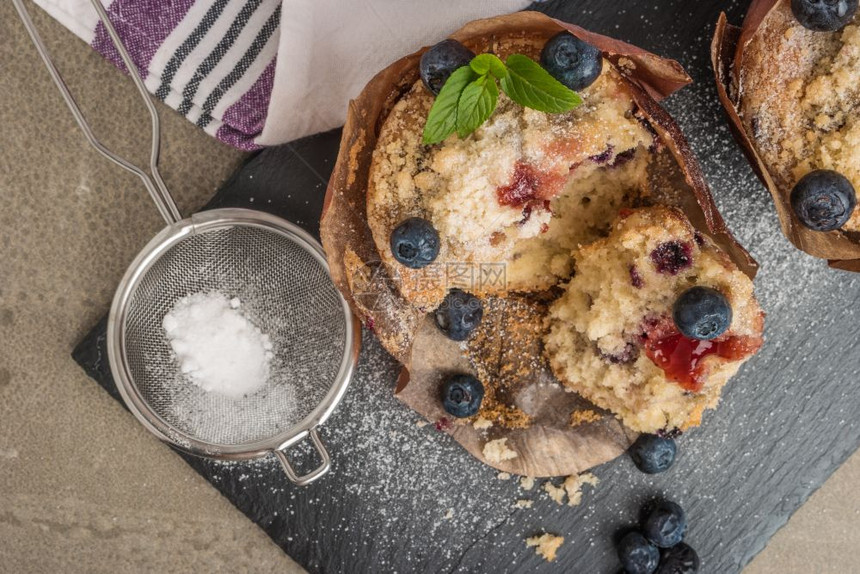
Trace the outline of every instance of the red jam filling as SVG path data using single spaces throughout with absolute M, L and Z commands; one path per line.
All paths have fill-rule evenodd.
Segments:
M 730 336 L 710 341 L 691 339 L 682 335 L 672 326 L 671 331 L 666 333 L 665 323 L 661 328 L 657 328 L 651 336 L 645 335 L 643 345 L 647 357 L 664 371 L 667 378 L 678 383 L 686 390 L 693 392 L 700 392 L 706 381 L 707 371 L 703 360 L 710 356 L 717 356 L 728 361 L 740 360 L 756 352 L 763 342 L 760 337 Z
M 523 206 L 537 197 L 537 192 L 540 182 L 540 178 L 534 167 L 518 161 L 515 167 L 511 183 L 497 189 L 498 200 L 500 204 L 515 207 Z
M 521 207 L 530 203 L 548 200 L 555 196 L 562 188 L 566 178 L 560 174 L 540 172 L 535 166 L 523 162 L 517 161 L 511 181 L 508 185 L 497 188 L 497 199 L 502 206 Z
M 549 174 L 542 174 L 532 165 L 517 161 L 511 181 L 508 185 L 497 188 L 497 198 L 500 205 L 522 208 L 523 217 L 519 224 L 525 224 L 536 210 L 550 210 L 550 202 L 548 198 L 554 196 L 560 189 L 563 183 L 563 178 Z M 541 227 L 541 232 L 545 232 L 548 226 Z
M 550 200 L 544 200 L 542 201 L 536 200 L 525 205 L 522 212 L 523 218 L 518 224 L 523 225 L 529 220 L 536 209 L 542 209 L 546 211 L 550 211 Z M 542 234 L 548 230 L 548 226 L 545 222 L 541 227 Z

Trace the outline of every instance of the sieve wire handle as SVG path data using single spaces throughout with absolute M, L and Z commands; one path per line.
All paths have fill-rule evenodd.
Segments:
M 29 35 L 66 103 L 89 143 L 102 155 L 111 161 L 140 178 L 156 204 L 162 216 L 169 225 L 175 223 L 183 219 L 160 174 L 158 167 L 160 148 L 160 120 L 156 109 L 139 74 L 136 66 L 111 22 L 105 9 L 99 0 L 90 0 L 126 66 L 149 111 L 152 127 L 149 173 L 106 148 L 96 137 L 81 110 L 54 64 L 22 0 L 12 0 L 15 7 Z
M 286 475 L 292 482 L 299 486 L 304 486 L 311 483 L 323 476 L 329 471 L 331 464 L 330 457 L 325 448 L 319 436 L 316 428 L 312 428 L 308 433 L 315 448 L 322 461 L 319 467 L 307 474 L 302 476 L 298 475 L 287 457 L 286 451 L 289 447 L 282 449 L 273 451 L 279 460 Z

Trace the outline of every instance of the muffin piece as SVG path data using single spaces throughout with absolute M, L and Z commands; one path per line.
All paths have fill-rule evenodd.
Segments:
M 852 23 L 837 32 L 819 32 L 804 28 L 793 15 L 790 0 L 779 0 L 763 21 L 744 49 L 739 68 L 739 116 L 779 190 L 787 195 L 801 178 L 814 170 L 827 169 L 843 174 L 856 189 L 860 189 L 860 26 L 860 17 L 855 15 Z M 844 231 L 860 231 L 860 210 L 856 210 L 842 227 Z
M 617 415 L 627 427 L 640 432 L 667 432 L 699 425 L 704 409 L 716 407 L 723 386 L 745 360 L 757 351 L 762 342 L 763 314 L 753 294 L 753 283 L 709 239 L 695 231 L 681 211 L 664 206 L 624 211 L 616 221 L 609 236 L 575 251 L 576 273 L 561 297 L 550 306 L 545 349 L 555 375 L 571 390 Z M 728 330 L 712 341 L 691 340 L 679 333 L 672 318 L 673 303 L 682 292 L 696 285 L 714 288 L 725 296 L 732 308 L 732 319 Z
M 601 76 L 581 93 L 584 103 L 566 114 L 549 114 L 521 107 L 502 93 L 493 116 L 473 133 L 464 138 L 453 135 L 439 145 L 424 146 L 421 135 L 434 97 L 419 81 L 398 101 L 382 126 L 373 157 L 367 189 L 367 219 L 381 258 L 398 282 L 402 296 L 417 308 L 432 309 L 440 302 L 448 288 L 457 287 L 479 295 L 542 290 L 568 278 L 571 271 L 570 251 L 580 243 L 590 241 L 605 233 L 618 208 L 633 204 L 647 189 L 646 167 L 655 145 L 655 136 L 645 121 L 637 118 L 635 105 L 623 78 L 610 62 L 605 62 Z M 397 262 L 391 254 L 390 234 L 397 225 L 414 216 L 430 221 L 440 236 L 440 251 L 434 263 L 421 269 L 410 269 Z M 544 41 L 513 39 L 494 45 L 495 53 L 503 58 L 514 52 L 537 58 Z

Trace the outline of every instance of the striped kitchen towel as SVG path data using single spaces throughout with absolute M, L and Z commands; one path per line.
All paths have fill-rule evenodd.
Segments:
M 348 102 L 380 68 L 403 55 L 438 40 L 469 20 L 522 9 L 529 3 L 524 0 L 101 0 L 152 94 L 221 141 L 247 151 L 280 143 L 342 125 Z M 121 69 L 126 69 L 89 0 L 34 0 L 41 7 Z

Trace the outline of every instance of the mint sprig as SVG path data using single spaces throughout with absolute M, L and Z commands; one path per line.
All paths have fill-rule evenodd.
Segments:
M 485 75 L 478 78 L 465 86 L 459 98 L 456 114 L 457 133 L 459 137 L 463 138 L 474 131 L 489 118 L 496 107 L 499 93 L 495 79 Z
M 521 54 L 512 54 L 507 60 L 506 64 L 507 74 L 500 80 L 502 88 L 507 95 L 518 104 L 548 113 L 561 113 L 571 110 L 582 103 L 581 97 L 575 92 L 566 87 L 553 77 L 535 61 Z
M 455 132 L 462 138 L 473 132 L 491 116 L 497 105 L 500 86 L 507 96 L 520 105 L 548 113 L 562 113 L 573 109 L 583 102 L 580 96 L 559 82 L 535 61 L 521 54 L 511 54 L 504 63 L 496 55 L 486 53 L 475 56 L 467 66 L 463 66 L 454 71 L 443 86 L 430 110 L 423 134 L 423 143 L 428 144 L 439 143 Z
M 479 75 L 468 66 L 464 66 L 454 71 L 446 81 L 439 93 L 429 113 L 423 136 L 424 143 L 437 143 L 442 141 L 457 130 L 458 104 L 462 93 L 466 86 L 475 80 Z

